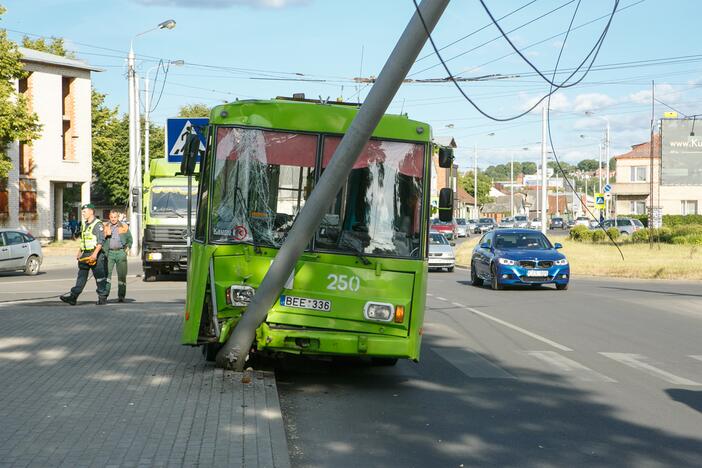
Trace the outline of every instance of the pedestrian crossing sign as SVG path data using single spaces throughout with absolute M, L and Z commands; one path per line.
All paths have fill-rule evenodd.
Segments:
M 195 132 L 200 138 L 200 150 L 205 151 L 205 130 L 210 119 L 204 118 L 167 118 L 165 141 L 166 139 L 166 155 L 169 163 L 181 163 L 185 141 L 185 135 Z
M 595 196 L 595 205 L 596 209 L 604 209 L 605 207 L 605 195 L 602 193 L 596 193 Z

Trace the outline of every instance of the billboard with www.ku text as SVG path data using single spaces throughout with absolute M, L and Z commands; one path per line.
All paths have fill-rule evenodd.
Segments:
M 661 185 L 702 185 L 702 125 L 702 121 L 696 124 L 695 119 L 662 119 L 661 124 L 661 146 L 662 168 Z

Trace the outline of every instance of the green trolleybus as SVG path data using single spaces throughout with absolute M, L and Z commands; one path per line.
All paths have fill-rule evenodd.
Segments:
M 367 356 L 389 364 L 400 358 L 419 360 L 427 282 L 427 243 L 430 209 L 431 127 L 401 115 L 384 115 L 339 192 L 263 324 L 257 329 L 253 352 L 333 356 Z M 204 346 L 206 358 L 213 361 L 218 348 L 225 343 L 251 300 L 297 216 L 359 109 L 352 105 L 279 98 L 271 100 L 240 101 L 215 107 L 211 112 L 206 149 L 199 168 L 198 209 L 190 264 L 182 344 Z

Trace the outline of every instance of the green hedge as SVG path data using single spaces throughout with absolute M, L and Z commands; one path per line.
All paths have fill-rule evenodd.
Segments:
M 702 215 L 663 215 L 663 225 L 669 227 L 684 225 L 702 225 Z M 641 215 L 620 215 L 619 218 L 631 218 L 640 220 L 645 227 L 648 227 L 648 215 L 645 214 Z

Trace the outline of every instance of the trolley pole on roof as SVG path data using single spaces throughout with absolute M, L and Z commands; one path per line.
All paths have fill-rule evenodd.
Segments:
M 395 95 L 428 38 L 427 33 L 433 30 L 450 0 L 423 0 L 418 7 L 421 17 L 416 10 L 354 119 L 335 152 L 330 162 L 297 218 L 253 298 L 228 340 L 218 352 L 216 360 L 218 366 L 239 371 L 244 370 L 248 353 L 255 338 L 256 329 L 265 321 L 268 312 L 279 296 L 287 279 L 294 270 L 297 262 L 349 174 L 354 164 Z

